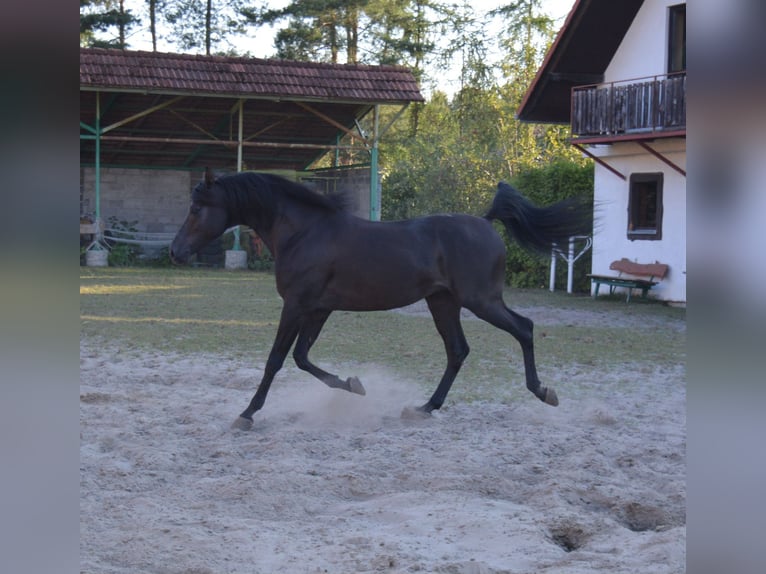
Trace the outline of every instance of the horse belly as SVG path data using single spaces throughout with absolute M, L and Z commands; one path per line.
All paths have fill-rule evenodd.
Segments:
M 352 267 L 345 266 L 334 273 L 325 290 L 326 297 L 335 309 L 356 311 L 392 309 L 408 305 L 422 299 L 439 288 L 440 283 L 439 278 L 435 276 L 430 265 L 418 265 L 407 257 L 385 261 L 367 261 Z

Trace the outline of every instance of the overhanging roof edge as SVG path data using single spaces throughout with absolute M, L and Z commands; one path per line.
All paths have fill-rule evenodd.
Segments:
M 203 97 L 227 99 L 261 100 L 279 102 L 319 102 L 327 104 L 358 105 L 362 104 L 375 105 L 401 105 L 410 103 L 414 100 L 403 99 L 387 100 L 357 99 L 329 99 L 325 97 L 317 97 L 270 94 L 248 94 L 227 92 L 226 93 L 196 90 L 133 88 L 110 86 L 81 85 L 79 91 L 109 93 L 125 93 L 141 95 L 157 95 Z

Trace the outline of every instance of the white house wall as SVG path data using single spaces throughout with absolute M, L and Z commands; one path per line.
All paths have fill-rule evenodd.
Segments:
M 635 143 L 623 143 L 609 146 L 592 147 L 590 151 L 605 158 L 610 165 L 626 176 L 626 181 L 596 164 L 594 178 L 594 196 L 597 220 L 593 239 L 592 268 L 594 274 L 615 275 L 608 267 L 612 261 L 625 257 L 638 263 L 651 263 L 658 261 L 669 265 L 668 276 L 650 292 L 653 297 L 670 302 L 686 302 L 686 177 L 648 153 Z M 631 240 L 627 238 L 628 215 L 629 181 L 631 173 L 663 173 L 663 195 L 662 240 Z M 686 160 L 685 139 L 654 141 L 650 145 L 676 164 L 685 169 Z
M 604 82 L 619 81 L 665 74 L 667 67 L 668 47 L 667 36 L 669 7 L 684 3 L 677 0 L 645 0 L 604 74 Z
M 589 151 L 599 156 L 628 179 L 624 180 L 599 165 L 595 166 L 594 194 L 598 220 L 594 233 L 592 261 L 592 273 L 614 275 L 609 266 L 612 261 L 625 257 L 640 263 L 651 263 L 658 261 L 669 265 L 669 272 L 666 278 L 650 292 L 651 296 L 671 302 L 686 302 L 686 177 L 649 153 L 636 143 L 627 142 L 589 147 Z M 605 82 L 629 80 L 665 74 L 667 66 L 667 47 L 668 7 L 682 3 L 671 0 L 646 0 L 605 72 Z M 663 173 L 662 240 L 631 240 L 627 238 L 629 183 L 631 173 Z M 686 169 L 686 138 L 650 140 L 649 145 L 680 167 Z

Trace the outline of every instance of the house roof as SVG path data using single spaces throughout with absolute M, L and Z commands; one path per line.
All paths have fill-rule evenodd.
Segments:
M 357 122 L 377 105 L 403 105 L 424 100 L 411 71 L 399 66 L 341 65 L 261 59 L 80 48 L 80 67 L 81 164 L 92 164 L 95 160 L 95 132 L 101 131 L 101 165 L 191 168 L 205 166 L 221 169 L 235 168 L 241 104 L 242 112 L 243 165 L 247 169 L 304 169 L 336 144 L 338 136 L 354 129 Z
M 577 0 L 547 54 L 533 81 L 529 87 L 517 112 L 518 120 L 542 123 L 569 123 L 571 112 L 571 91 L 574 86 L 601 83 L 604 77 L 604 73 L 643 3 L 643 0 Z

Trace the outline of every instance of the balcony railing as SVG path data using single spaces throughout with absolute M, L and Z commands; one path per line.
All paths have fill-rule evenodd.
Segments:
M 572 92 L 571 129 L 574 137 L 616 136 L 666 131 L 684 130 L 686 126 L 686 72 L 610 83 L 575 87 Z

